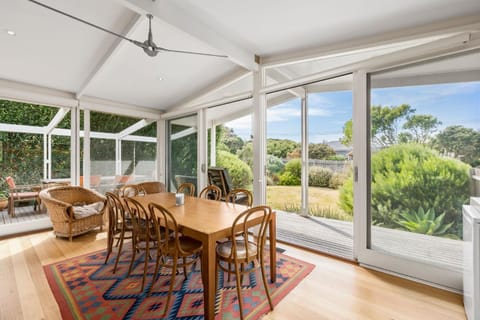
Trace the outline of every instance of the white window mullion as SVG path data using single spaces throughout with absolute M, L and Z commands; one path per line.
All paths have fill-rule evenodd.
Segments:
M 253 185 L 254 205 L 266 204 L 266 170 L 265 166 L 266 150 L 265 143 L 266 145 L 266 94 L 259 94 L 261 87 L 265 86 L 265 72 L 262 67 L 259 72 L 253 72 L 253 111 L 252 122 L 253 144 L 253 170 L 254 178 Z
M 308 216 L 308 178 L 309 180 L 308 172 L 309 168 L 308 163 L 308 125 L 307 100 L 306 95 L 304 90 L 301 100 L 301 157 L 302 166 L 301 169 L 301 215 Z
M 91 163 L 90 150 L 91 143 L 90 138 L 90 110 L 84 110 L 84 147 L 83 170 L 83 186 L 86 188 L 90 188 Z

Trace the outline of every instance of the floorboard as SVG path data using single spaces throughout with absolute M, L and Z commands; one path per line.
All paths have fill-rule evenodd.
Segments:
M 453 320 L 465 318 L 461 295 L 445 291 L 379 272 L 363 268 L 353 263 L 295 248 L 279 242 L 278 247 L 285 249 L 285 254 L 313 263 L 317 267 L 276 306 L 275 310 L 264 317 L 265 320 L 276 319 L 284 320 L 309 319 L 445 319 Z M 93 232 L 74 238 L 73 242 L 60 238 L 56 238 L 51 231 L 0 240 L 0 282 L 2 286 L 0 293 L 0 319 L 60 319 L 58 308 L 49 288 L 42 266 L 51 263 L 82 254 L 95 251 L 106 247 L 106 232 Z

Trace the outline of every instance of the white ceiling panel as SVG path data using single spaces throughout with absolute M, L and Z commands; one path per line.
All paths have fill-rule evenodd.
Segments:
M 0 78 L 18 81 L 71 92 L 75 92 L 87 76 L 92 68 L 103 55 L 115 39 L 111 36 L 105 33 L 26 1 L 15 1 L 1 0 L 0 5 Z M 44 0 L 45 3 L 89 21 L 99 24 L 106 28 L 119 32 L 135 14 L 114 2 L 108 1 L 85 0 L 81 1 L 71 0 Z M 8 35 L 5 30 L 15 30 L 16 36 Z
M 186 98 L 196 94 L 208 84 L 216 81 L 237 68 L 235 64 L 225 58 L 202 56 L 178 53 L 160 52 L 156 57 L 151 57 L 145 54 L 142 49 L 125 41 L 107 64 L 91 83 L 85 94 L 106 99 L 163 110 L 174 106 Z M 196 39 L 171 26 L 157 19 L 152 23 L 153 41 L 158 45 L 169 49 L 193 51 L 218 54 L 215 50 Z M 132 33 L 131 38 L 141 41 L 146 40 L 148 27 L 147 19 Z
M 198 17 L 233 37 L 241 44 L 261 56 L 271 56 L 320 47 L 329 44 L 338 44 L 344 42 L 377 35 L 388 32 L 425 25 L 434 22 L 480 13 L 480 0 L 410 0 L 396 1 L 374 0 L 319 0 L 265 0 L 261 1 L 255 0 L 231 1 L 207 0 L 200 1 L 192 0 L 185 0 L 178 3 L 191 12 L 195 12 Z

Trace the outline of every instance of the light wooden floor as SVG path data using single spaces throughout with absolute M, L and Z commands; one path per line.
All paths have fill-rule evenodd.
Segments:
M 308 261 L 316 265 L 312 273 L 278 304 L 273 312 L 263 318 L 267 320 L 274 319 L 400 319 L 450 319 L 465 319 L 462 296 L 366 269 L 351 263 L 293 248 L 281 243 L 277 246 L 286 250 L 286 254 Z M 105 248 L 106 244 L 106 234 L 95 232 L 75 238 L 73 242 L 57 238 L 49 231 L 0 241 L 0 319 L 60 319 L 59 311 L 43 272 L 42 265 L 48 264 L 85 253 Z

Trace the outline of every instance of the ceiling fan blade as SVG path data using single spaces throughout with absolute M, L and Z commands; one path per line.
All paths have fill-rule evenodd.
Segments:
M 130 39 L 122 35 L 94 24 L 85 20 L 82 19 L 74 16 L 62 11 L 42 3 L 35 0 L 27 0 L 29 1 L 45 8 L 58 13 L 75 20 L 83 23 L 100 30 L 120 38 L 130 42 L 142 48 L 144 48 L 144 44 L 141 42 Z
M 217 57 L 223 58 L 227 58 L 229 56 L 223 55 L 189 51 L 169 49 L 157 46 L 155 44 L 153 41 L 151 23 L 153 17 L 151 14 L 147 14 L 147 18 L 149 19 L 149 24 L 148 39 L 143 42 L 137 41 L 126 37 L 122 35 L 82 19 L 60 10 L 49 6 L 45 4 L 35 0 L 27 0 L 35 4 L 60 14 L 105 32 L 127 41 L 143 49 L 146 54 L 152 57 L 157 55 L 157 52 L 163 51 L 166 52 L 179 53 L 197 55 Z
M 228 58 L 228 56 L 227 55 L 223 55 L 207 53 L 190 51 L 179 50 L 169 49 L 161 47 L 156 46 L 155 49 L 157 51 L 162 51 L 166 52 L 179 53 L 195 55 L 199 55 L 217 57 L 224 58 Z

